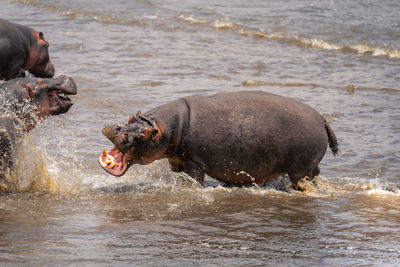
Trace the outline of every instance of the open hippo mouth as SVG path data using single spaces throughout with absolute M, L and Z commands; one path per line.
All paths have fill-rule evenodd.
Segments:
M 132 161 L 132 157 L 134 150 L 133 142 L 129 142 L 129 137 L 125 132 L 121 132 L 122 127 L 115 125 L 110 125 L 103 128 L 102 132 L 115 146 L 108 152 L 104 149 L 98 160 L 102 168 L 111 174 L 117 176 L 122 176 L 127 170 L 130 166 Z
M 61 91 L 58 90 L 50 92 L 49 97 L 51 100 L 50 114 L 53 115 L 58 115 L 67 112 L 73 104 L 72 100 L 69 97 L 69 95 L 73 95 L 74 94 L 65 91 Z
M 50 115 L 58 115 L 67 112 L 73 104 L 71 98 L 70 100 L 69 95 L 77 95 L 77 90 L 76 85 L 72 78 L 66 76 L 62 76 L 52 79 L 45 79 L 49 89 L 50 109 Z
M 105 148 L 100 156 L 99 156 L 98 160 L 100 164 L 101 167 L 109 173 L 115 176 L 122 176 L 128 169 L 131 163 L 129 152 L 128 153 L 124 153 L 120 151 L 115 147 L 108 152 L 107 152 Z
M 103 128 L 102 133 L 113 143 L 114 147 L 108 152 L 104 149 L 98 160 L 101 166 L 101 167 L 111 174 L 117 176 L 122 176 L 132 164 L 140 164 L 144 165 L 154 161 L 154 158 L 157 158 L 158 154 L 151 151 L 155 145 L 154 141 L 156 136 L 160 131 L 154 127 L 155 123 L 141 116 L 139 111 L 136 117 L 131 116 L 126 124 L 122 126 L 114 125 L 108 125 Z

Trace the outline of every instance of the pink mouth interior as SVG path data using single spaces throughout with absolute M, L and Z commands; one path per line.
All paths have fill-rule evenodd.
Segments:
M 122 176 L 126 171 L 128 169 L 129 163 L 127 160 L 127 154 L 121 152 L 115 147 L 108 151 L 108 153 L 105 149 L 102 154 L 99 156 L 98 160 L 102 168 L 104 169 L 111 174 L 117 176 Z

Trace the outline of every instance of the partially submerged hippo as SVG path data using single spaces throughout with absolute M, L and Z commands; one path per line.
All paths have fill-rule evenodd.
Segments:
M 73 104 L 68 95 L 73 95 L 77 93 L 77 89 L 75 83 L 72 78 L 65 76 L 60 76 L 56 78 L 17 78 L 6 82 L 0 85 L 0 180 L 4 180 L 5 173 L 11 171 L 13 166 L 14 153 L 19 144 L 24 132 L 28 131 L 34 128 L 37 123 L 48 116 L 61 114 L 67 112 Z
M 319 174 L 320 170 L 318 166 L 326 151 L 328 144 L 334 155 L 338 152 L 338 145 L 335 135 L 323 116 L 309 106 L 289 98 L 260 91 L 239 91 L 206 96 L 188 96 L 155 108 L 142 115 L 138 113 L 136 117 L 131 117 L 125 126 L 106 126 L 102 133 L 116 146 L 108 152 L 105 149 L 99 157 L 99 163 L 108 172 L 117 176 L 123 175 L 132 164 L 147 164 L 159 159 L 168 158 L 173 171 L 186 173 L 202 184 L 205 174 L 229 185 L 243 185 L 262 184 L 281 174 L 288 174 L 295 186 L 299 180 L 305 177 L 313 178 Z
M 8 80 L 19 76 L 23 77 L 26 70 L 38 77 L 50 78 L 54 76 L 55 70 L 53 65 L 50 60 L 48 51 L 49 43 L 45 40 L 42 32 L 38 32 L 28 27 L 10 22 L 0 18 L 0 80 Z

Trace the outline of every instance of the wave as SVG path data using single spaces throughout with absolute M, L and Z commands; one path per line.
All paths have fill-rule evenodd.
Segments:
M 325 86 L 313 83 L 288 83 L 272 82 L 268 82 L 256 80 L 247 80 L 242 82 L 242 85 L 246 87 L 252 87 L 265 86 L 284 87 L 323 87 Z
M 301 38 L 297 36 L 283 33 L 268 33 L 261 30 L 252 30 L 235 23 L 228 21 L 221 20 L 209 21 L 197 19 L 190 16 L 179 15 L 177 19 L 194 24 L 204 24 L 209 25 L 216 30 L 231 30 L 242 36 L 260 38 L 271 39 L 293 44 L 297 46 L 309 48 L 313 48 L 325 50 L 333 50 L 351 53 L 363 54 L 375 56 L 386 56 L 392 58 L 400 58 L 400 50 L 395 47 L 381 47 L 368 44 L 338 44 L 320 39 L 312 38 L 309 39 L 305 38 Z
M 294 35 L 283 33 L 268 33 L 262 30 L 255 30 L 249 29 L 236 23 L 225 20 L 219 20 L 219 19 L 212 21 L 204 19 L 199 19 L 189 15 L 179 14 L 176 19 L 191 25 L 205 25 L 211 27 L 216 30 L 230 30 L 242 36 L 256 38 L 262 38 L 276 40 L 301 47 L 312 48 L 324 50 L 330 50 L 341 51 L 345 53 L 353 53 L 374 56 L 385 56 L 391 58 L 400 58 L 400 49 L 393 46 L 384 47 L 371 45 L 366 43 L 362 44 L 338 44 L 321 39 L 311 38 L 302 38 Z M 73 18 L 76 17 L 87 17 L 99 22 L 117 24 L 148 26 L 149 24 L 143 21 L 136 19 L 126 19 L 115 16 L 72 9 L 58 6 L 48 3 L 44 3 L 37 0 L 8 0 L 11 2 L 20 3 L 36 7 L 54 12 L 61 13 Z M 149 2 L 149 4 L 154 5 Z
M 181 173 L 169 173 L 165 170 L 158 170 L 159 174 L 149 175 L 149 173 L 131 172 L 132 177 L 124 181 L 104 184 L 98 187 L 92 188 L 96 191 L 111 193 L 133 193 L 145 198 L 149 196 L 163 194 L 167 198 L 172 198 L 179 205 L 183 205 L 188 201 L 183 200 L 190 195 L 191 200 L 196 199 L 200 202 L 206 198 L 212 201 L 223 196 L 241 195 L 256 196 L 284 196 L 288 198 L 293 197 L 332 198 L 355 197 L 365 197 L 373 199 L 400 199 L 400 189 L 398 185 L 389 185 L 383 181 L 375 179 L 369 179 L 358 177 L 316 177 L 311 181 L 304 179 L 299 182 L 298 187 L 299 190 L 295 190 L 287 176 L 281 176 L 263 186 L 256 185 L 249 187 L 226 187 L 222 184 L 206 176 L 204 187 L 185 174 Z
M 303 180 L 299 181 L 299 187 L 303 192 L 298 192 L 294 191 L 294 194 L 299 193 L 313 197 L 342 197 L 359 195 L 357 196 L 366 196 L 374 198 L 386 198 L 386 197 L 399 199 L 400 195 L 400 190 L 398 185 L 389 185 L 385 182 L 378 179 L 367 179 L 359 177 L 350 177 L 334 178 L 334 179 L 322 177 L 316 177 L 313 181 Z
M 392 58 L 400 58 L 400 50 L 395 48 L 383 47 L 378 47 L 368 44 L 364 44 L 346 45 L 336 44 L 322 40 L 318 39 L 313 39 L 309 40 L 305 39 L 300 39 L 294 36 L 294 39 L 300 43 L 310 47 L 323 49 L 328 50 L 338 50 L 344 52 L 349 52 L 361 54 L 369 54 L 373 56 L 386 56 Z
M 163 83 L 159 81 L 142 81 L 144 82 L 140 82 L 136 84 L 138 86 L 153 87 L 162 85 Z
M 19 3 L 39 8 L 53 12 L 63 14 L 68 16 L 72 18 L 79 17 L 85 17 L 90 18 L 96 21 L 104 23 L 116 24 L 135 25 L 147 26 L 147 23 L 134 19 L 125 19 L 114 16 L 97 13 L 74 10 L 73 9 L 58 6 L 47 3 L 40 2 L 35 0 L 9 0 L 10 2 Z
M 257 80 L 246 80 L 241 83 L 245 87 L 260 87 L 264 86 L 279 87 L 306 87 L 319 88 L 332 89 L 345 90 L 349 92 L 350 93 L 354 93 L 357 91 L 380 91 L 389 93 L 398 92 L 400 89 L 388 88 L 379 88 L 363 86 L 352 85 L 342 86 L 335 86 L 325 85 L 313 83 L 307 83 L 295 82 L 291 83 L 273 82 L 269 82 Z
M 207 22 L 206 20 L 196 19 L 192 17 L 191 16 L 187 17 L 183 15 L 179 15 L 178 17 L 179 19 L 187 22 L 191 24 L 206 24 Z

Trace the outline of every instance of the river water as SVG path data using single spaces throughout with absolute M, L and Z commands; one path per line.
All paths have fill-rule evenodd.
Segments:
M 172 266 L 339 266 L 400 265 L 400 27 L 400 2 L 396 0 L 372 1 L 324 0 L 320 1 L 236 0 L 209 1 L 147 0 L 70 0 L 0 0 L 0 17 L 42 31 L 50 44 L 50 54 L 58 75 L 65 74 L 72 76 L 77 83 L 79 94 L 72 99 L 76 103 L 67 114 L 49 118 L 28 134 L 18 160 L 18 170 L 12 191 L 0 196 L 0 263 L 7 265 L 43 266 L 72 265 L 124 266 L 129 265 Z M 340 149 L 337 158 L 328 150 L 320 165 L 321 173 L 315 184 L 304 184 L 305 192 L 281 190 L 288 187 L 288 177 L 283 177 L 262 188 L 226 188 L 209 178 L 204 188 L 183 174 L 172 173 L 164 160 L 145 166 L 132 166 L 125 176 L 118 178 L 109 175 L 98 166 L 97 157 L 103 148 L 110 148 L 111 144 L 100 132 L 104 124 L 125 122 L 129 116 L 181 97 L 193 94 L 204 95 L 233 90 L 261 90 L 292 97 L 314 107 L 328 119 L 338 138 Z

